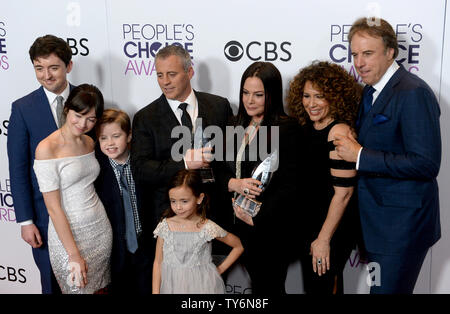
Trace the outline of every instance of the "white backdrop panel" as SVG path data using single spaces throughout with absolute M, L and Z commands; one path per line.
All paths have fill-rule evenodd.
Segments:
M 341 65 L 357 78 L 348 51 L 347 35 L 352 22 L 359 17 L 377 13 L 389 21 L 397 32 L 401 48 L 399 58 L 406 67 L 427 81 L 437 95 L 441 90 L 443 158 L 440 176 L 441 204 L 448 204 L 448 197 L 445 193 L 450 171 L 447 161 L 448 146 L 445 142 L 450 131 L 446 125 L 449 120 L 450 60 L 442 57 L 450 54 L 448 22 L 444 51 L 442 45 L 444 32 L 446 1 L 351 1 L 278 1 L 262 0 L 217 2 L 204 0 L 191 2 L 177 0 L 159 3 L 135 0 L 127 1 L 68 1 L 47 0 L 43 1 L 9 1 L 2 5 L 0 16 L 0 87 L 2 96 L 0 110 L 0 192 L 7 202 L 0 203 L 0 238 L 8 241 L 0 241 L 0 293 L 17 292 L 40 293 L 39 276 L 29 248 L 20 238 L 20 227 L 15 224 L 14 210 L 9 195 L 9 177 L 6 150 L 6 138 L 11 102 L 38 87 L 28 55 L 28 49 L 36 37 L 50 33 L 67 39 L 74 52 L 74 68 L 68 79 L 75 84 L 88 82 L 100 86 L 108 106 L 120 107 L 131 115 L 161 95 L 154 68 L 154 54 L 160 46 L 176 43 L 183 45 L 192 53 L 195 73 L 192 86 L 197 90 L 214 93 L 228 98 L 236 111 L 241 74 L 255 60 L 271 61 L 281 70 L 285 92 L 289 82 L 300 68 L 317 59 L 330 60 Z M 450 217 L 442 207 L 443 238 L 428 256 L 423 266 L 415 292 L 450 292 L 450 271 L 448 247 L 450 241 L 447 231 L 450 226 Z M 345 292 L 350 293 L 367 293 L 369 288 L 366 283 L 367 272 L 364 264 L 358 262 L 358 252 L 353 251 L 345 270 Z M 248 279 L 239 264 L 229 276 L 227 288 L 232 293 L 247 292 Z M 299 263 L 293 263 L 290 268 L 286 285 L 289 293 L 302 293 Z M 20 283 L 21 275 L 25 273 L 26 283 Z

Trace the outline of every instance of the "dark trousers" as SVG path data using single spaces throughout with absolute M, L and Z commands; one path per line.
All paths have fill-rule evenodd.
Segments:
M 337 246 L 334 250 L 333 248 L 330 253 L 330 269 L 325 274 L 320 276 L 313 271 L 312 261 L 312 257 L 308 252 L 310 251 L 304 250 L 301 255 L 300 258 L 302 270 L 303 280 L 305 294 L 320 294 L 324 295 L 335 294 L 340 295 L 344 293 L 343 276 L 343 271 L 350 255 L 352 250 L 352 245 L 342 245 L 342 242 L 347 243 L 347 242 L 341 240 L 341 245 L 336 246 L 333 242 L 331 247 Z
M 343 294 L 343 269 L 331 269 L 324 274 L 320 276 L 313 271 L 312 262 L 312 258 L 310 254 L 301 256 L 301 262 L 303 281 L 304 290 L 305 294 L 319 294 L 324 295 L 339 294 L 337 295 Z
M 275 247 L 269 245 L 265 248 L 258 245 L 256 246 L 247 246 L 244 252 L 243 259 L 244 265 L 250 277 L 251 281 L 252 293 L 260 295 L 281 295 L 286 294 L 285 287 L 287 272 L 290 261 L 281 251 L 275 249 L 271 250 L 269 249 Z
M 124 265 L 121 271 L 112 273 L 112 281 L 110 287 L 110 294 L 123 294 L 144 295 L 148 295 L 152 293 L 152 276 L 153 262 L 152 258 L 153 254 L 147 254 L 146 249 L 139 248 L 134 254 L 126 251 Z
M 424 260 L 429 249 L 415 254 L 409 254 L 400 256 L 384 255 L 368 252 L 369 268 L 369 274 L 372 280 L 372 284 L 370 291 L 371 294 L 412 294 L 418 277 Z

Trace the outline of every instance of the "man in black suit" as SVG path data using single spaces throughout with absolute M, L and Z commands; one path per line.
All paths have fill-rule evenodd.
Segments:
M 229 101 L 225 98 L 210 94 L 194 91 L 191 86 L 190 81 L 194 74 L 189 53 L 180 46 L 172 45 L 159 50 L 155 58 L 155 64 L 158 83 L 163 93 L 159 98 L 136 113 L 133 120 L 131 152 L 131 166 L 136 184 L 141 185 L 145 193 L 142 199 L 142 204 L 144 211 L 143 219 L 149 222 L 147 226 L 154 229 L 162 214 L 169 206 L 167 194 L 167 183 L 180 169 L 197 169 L 209 166 L 210 162 L 206 158 L 208 154 L 205 149 L 187 149 L 181 161 L 176 161 L 172 155 L 172 146 L 180 139 L 171 137 L 172 130 L 176 127 L 182 125 L 186 126 L 186 119 L 191 123 L 188 129 L 194 130 L 201 119 L 203 131 L 207 127 L 213 125 L 220 127 L 223 131 L 232 112 Z M 212 199 L 210 217 L 215 218 L 220 211 L 218 206 L 216 187 L 216 183 L 208 183 L 207 191 Z M 214 169 L 217 162 L 213 161 L 210 166 Z

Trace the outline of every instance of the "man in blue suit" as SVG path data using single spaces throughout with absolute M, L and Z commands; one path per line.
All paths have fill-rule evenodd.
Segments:
M 17 222 L 21 224 L 21 232 L 23 240 L 32 246 L 33 256 L 41 276 L 42 294 L 61 293 L 50 265 L 47 241 L 48 213 L 33 170 L 33 164 L 35 157 L 35 149 L 39 142 L 60 127 L 58 119 L 64 102 L 68 97 L 71 87 L 67 79 L 67 75 L 72 69 L 72 55 L 70 47 L 63 39 L 51 35 L 47 35 L 36 39 L 29 51 L 30 58 L 33 64 L 37 80 L 42 86 L 29 94 L 13 102 L 9 122 L 7 143 L 11 188 Z
M 396 34 L 389 23 L 382 19 L 375 18 L 369 19 L 361 18 L 353 24 L 348 36 L 356 70 L 366 85 L 364 90 L 357 123 L 358 133 L 358 142 L 349 134 L 337 136 L 335 142 L 337 152 L 344 160 L 357 162 L 358 177 L 358 196 L 362 230 L 369 261 L 379 265 L 380 278 L 375 278 L 375 283 L 369 291 L 373 294 L 412 293 L 422 265 L 428 250 L 441 236 L 437 177 L 441 163 L 440 109 L 434 93 L 426 83 L 418 77 L 408 72 L 394 61 L 398 53 Z

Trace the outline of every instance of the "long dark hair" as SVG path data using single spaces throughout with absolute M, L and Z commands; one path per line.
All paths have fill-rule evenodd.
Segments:
M 282 79 L 281 74 L 277 68 L 270 62 L 253 62 L 244 72 L 241 79 L 239 98 L 239 106 L 236 121 L 236 125 L 246 126 L 250 124 L 251 118 L 246 111 L 242 100 L 244 83 L 248 77 L 257 77 L 263 82 L 265 96 L 264 115 L 261 125 L 271 125 L 276 124 L 281 117 L 285 117 L 286 115 L 283 108 L 282 85 Z
M 199 198 L 202 192 L 204 195 L 204 197 L 201 204 L 197 206 L 197 214 L 201 217 L 200 224 L 202 224 L 206 219 L 206 213 L 209 207 L 209 199 L 208 195 L 204 192 L 204 188 L 201 177 L 199 172 L 195 170 L 182 169 L 176 173 L 169 183 L 167 191 L 167 195 L 170 190 L 177 187 L 185 186 L 191 190 L 195 197 Z M 170 207 L 163 212 L 162 218 L 168 218 L 172 217 L 176 215 L 173 211 L 171 207 Z

